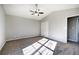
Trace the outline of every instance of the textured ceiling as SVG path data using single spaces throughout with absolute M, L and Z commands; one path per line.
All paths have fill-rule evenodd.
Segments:
M 35 7 L 34 4 L 4 4 L 3 7 L 5 11 L 6 14 L 9 15 L 18 16 L 22 17 L 27 18 L 38 20 L 40 20 L 52 12 L 61 10 L 74 8 L 78 8 L 79 6 L 78 4 L 38 4 L 39 9 L 45 13 L 39 16 L 33 15 L 30 14 L 32 13 L 28 10 L 31 10 Z

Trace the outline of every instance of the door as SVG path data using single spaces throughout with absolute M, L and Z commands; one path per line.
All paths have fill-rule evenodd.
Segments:
M 73 18 L 69 18 L 68 21 L 68 40 L 71 41 L 77 42 L 78 38 L 77 26 L 78 24 L 77 25 L 78 22 L 76 17 L 71 17 Z
M 41 25 L 41 35 L 47 37 L 48 37 L 48 22 L 46 21 L 44 22 L 42 22 Z

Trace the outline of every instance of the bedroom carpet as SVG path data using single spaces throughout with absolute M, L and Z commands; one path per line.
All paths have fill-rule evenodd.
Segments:
M 24 55 L 22 49 L 29 46 L 30 45 L 34 43 L 43 38 L 44 37 L 35 37 L 31 38 L 27 38 L 16 40 L 6 42 L 6 43 L 3 48 L 1 52 L 0 51 L 0 55 Z M 70 42 L 66 43 L 64 43 L 58 42 L 54 52 L 54 55 L 79 55 L 79 44 L 77 43 Z
M 3 48 L 1 52 L 1 55 L 23 55 L 22 49 L 29 46 L 30 45 L 36 42 L 42 38 L 43 37 L 34 37 L 32 38 L 27 38 L 15 40 L 6 42 L 6 43 Z

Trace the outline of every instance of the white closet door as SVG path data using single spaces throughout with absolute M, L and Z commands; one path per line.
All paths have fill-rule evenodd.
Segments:
M 46 21 L 47 22 L 42 22 L 41 25 L 41 35 L 47 37 L 48 37 L 48 22 Z

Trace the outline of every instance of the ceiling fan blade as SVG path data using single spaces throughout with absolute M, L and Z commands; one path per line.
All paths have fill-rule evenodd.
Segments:
M 39 17 L 39 12 L 38 15 Z
M 35 12 L 32 10 L 30 10 L 30 12 Z
M 34 15 L 36 13 L 34 12 L 33 11 L 31 15 Z
M 30 15 L 35 15 L 33 13 Z
M 40 9 L 37 10 L 40 11 Z
M 39 14 L 44 14 L 44 12 L 39 12 Z

